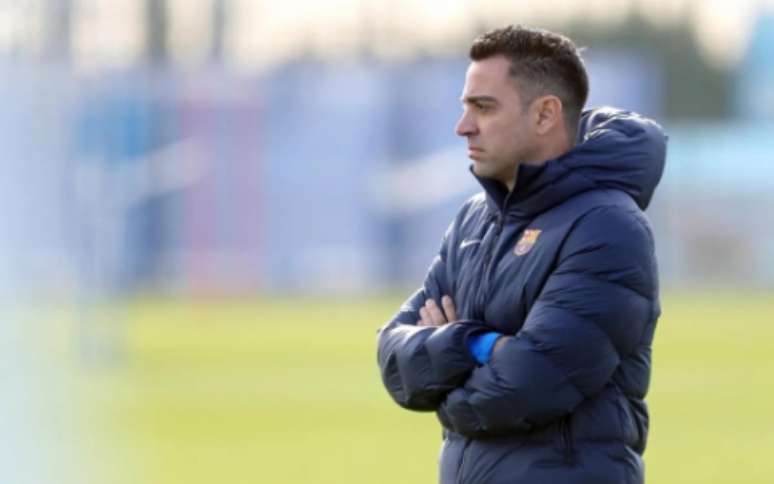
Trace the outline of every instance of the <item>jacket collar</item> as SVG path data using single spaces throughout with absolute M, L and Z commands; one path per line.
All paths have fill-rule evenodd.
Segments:
M 511 194 L 503 183 L 474 175 L 484 189 L 490 209 L 506 217 L 531 218 L 576 195 L 595 188 L 609 188 L 622 190 L 631 196 L 643 210 L 647 207 L 663 172 L 666 150 L 666 138 L 661 127 L 654 122 L 631 112 L 606 107 L 584 112 L 580 125 L 577 145 L 566 153 L 541 165 L 522 165 L 517 168 L 517 182 Z

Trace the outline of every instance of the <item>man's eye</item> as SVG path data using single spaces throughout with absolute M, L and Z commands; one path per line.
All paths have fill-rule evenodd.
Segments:
M 486 112 L 490 110 L 492 106 L 479 104 L 477 106 L 476 104 L 476 109 L 480 112 Z

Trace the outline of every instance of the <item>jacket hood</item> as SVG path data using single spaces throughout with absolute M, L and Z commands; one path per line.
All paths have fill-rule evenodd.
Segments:
M 541 165 L 519 165 L 516 185 L 510 198 L 506 187 L 498 181 L 476 177 L 487 192 L 488 203 L 495 209 L 519 216 L 532 216 L 544 211 L 574 195 L 597 188 L 622 190 L 633 198 L 641 209 L 646 209 L 661 178 L 664 169 L 667 137 L 658 123 L 632 112 L 606 107 L 584 112 L 581 118 L 577 145 L 564 154 Z

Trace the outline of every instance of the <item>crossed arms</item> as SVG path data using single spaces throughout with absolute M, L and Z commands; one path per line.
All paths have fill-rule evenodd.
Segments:
M 448 292 L 446 260 L 449 248 L 444 245 L 431 267 L 422 288 L 405 303 L 396 317 L 380 330 L 378 360 L 384 384 L 393 399 L 402 406 L 414 410 L 436 411 L 446 428 L 471 437 L 513 434 L 548 424 L 570 413 L 584 400 L 600 392 L 611 380 L 622 359 L 634 352 L 640 342 L 646 325 L 652 322 L 656 290 L 652 243 L 648 228 L 623 208 L 610 206 L 596 209 L 581 220 L 569 236 L 553 270 L 518 334 L 499 337 L 488 363 L 480 364 L 469 350 L 470 338 L 493 330 L 485 321 L 459 320 Z

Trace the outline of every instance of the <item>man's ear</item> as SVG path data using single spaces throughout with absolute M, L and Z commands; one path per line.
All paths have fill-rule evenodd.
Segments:
M 536 131 L 538 135 L 544 135 L 548 133 L 556 126 L 561 124 L 563 116 L 563 108 L 561 100 L 556 95 L 545 95 L 536 99 L 533 105 L 535 111 Z

